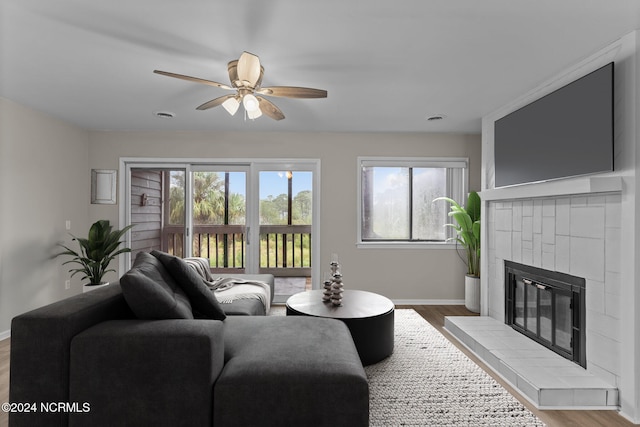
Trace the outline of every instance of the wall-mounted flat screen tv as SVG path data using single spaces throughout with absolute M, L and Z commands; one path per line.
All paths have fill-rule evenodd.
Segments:
M 495 156 L 495 187 L 500 187 L 610 171 L 613 171 L 613 142 L 614 138 L 613 119 L 613 85 L 614 63 L 610 63 L 585 76 L 511 113 L 496 121 L 494 130 Z

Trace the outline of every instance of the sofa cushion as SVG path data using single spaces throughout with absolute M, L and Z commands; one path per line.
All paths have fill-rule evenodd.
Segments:
M 214 426 L 236 427 L 259 426 L 263 427 L 287 425 L 296 426 L 320 426 L 343 427 L 367 426 L 369 419 L 369 391 L 367 378 L 348 328 L 343 322 L 335 319 L 294 316 L 229 316 L 224 323 L 225 365 L 214 387 Z
M 265 316 L 266 314 L 265 308 L 261 300 L 257 299 L 237 299 L 230 303 L 221 304 L 221 306 L 227 316 L 231 315 L 236 316 Z
M 165 267 L 188 297 L 196 317 L 202 317 L 215 320 L 224 320 L 226 316 L 219 303 L 211 290 L 205 284 L 199 274 L 182 259 L 166 253 L 158 251 L 152 251 L 151 254 L 160 260 Z
M 192 309 L 189 299 L 183 290 L 178 286 L 159 260 L 148 253 L 140 252 L 137 256 L 132 268 L 121 277 L 120 283 L 126 302 L 137 317 L 141 319 L 174 319 L 178 318 L 193 319 Z

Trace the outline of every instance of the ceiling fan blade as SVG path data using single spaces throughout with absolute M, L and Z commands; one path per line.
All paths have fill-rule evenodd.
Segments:
M 227 85 L 213 81 L 203 79 L 189 76 L 180 74 L 157 70 L 154 70 L 154 73 L 167 76 L 185 80 L 193 82 L 200 83 L 221 88 L 223 89 L 234 90 L 234 89 Z
M 226 95 L 216 98 L 205 103 L 201 105 L 196 108 L 198 110 L 206 110 L 220 105 L 225 101 L 228 99 L 233 98 L 237 95 L 233 94 L 231 95 Z
M 249 87 L 254 88 L 256 87 L 261 77 L 261 68 L 259 57 L 246 51 L 241 54 L 237 64 L 237 75 L 239 80 L 243 82 L 247 82 Z
M 282 112 L 277 106 L 263 97 L 257 96 L 259 102 L 260 110 L 266 115 L 275 120 L 281 120 L 285 118 L 284 114 Z
M 327 98 L 327 91 L 325 90 L 301 87 L 283 86 L 274 86 L 272 87 L 263 87 L 256 91 L 256 93 L 269 96 L 295 98 Z

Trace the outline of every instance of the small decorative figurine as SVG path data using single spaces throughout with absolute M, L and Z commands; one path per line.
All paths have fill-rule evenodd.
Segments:
M 331 274 L 332 282 L 330 285 L 330 299 L 331 303 L 335 306 L 342 306 L 342 296 L 344 288 L 342 281 L 342 275 L 339 270 L 340 266 L 338 262 L 338 258 L 337 254 L 333 253 L 331 259 L 332 259 L 330 264 L 331 270 Z M 325 294 L 327 292 L 325 289 Z M 326 284 L 325 287 L 326 290 Z M 324 300 L 324 294 L 323 297 Z
M 342 275 L 338 272 L 333 275 L 332 292 L 331 301 L 334 306 L 342 306 L 343 285 L 342 280 Z
M 332 294 L 332 276 L 329 272 L 325 272 L 325 276 L 323 281 L 324 289 L 323 295 L 322 298 L 324 302 L 329 302 L 331 298 Z

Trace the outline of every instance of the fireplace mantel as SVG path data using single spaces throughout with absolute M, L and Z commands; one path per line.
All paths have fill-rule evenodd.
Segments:
M 543 182 L 506 187 L 481 191 L 479 194 L 482 200 L 488 201 L 509 200 L 525 198 L 552 197 L 556 196 L 579 195 L 584 195 L 597 193 L 622 192 L 622 178 L 618 176 L 587 176 L 581 177 Z

